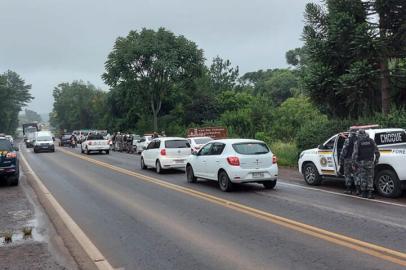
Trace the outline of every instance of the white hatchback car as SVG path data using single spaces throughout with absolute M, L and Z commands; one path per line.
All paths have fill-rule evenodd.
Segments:
M 263 184 L 266 189 L 273 189 L 276 185 L 278 174 L 277 158 L 265 143 L 261 141 L 248 139 L 225 139 L 210 142 L 202 147 L 199 152 L 192 154 L 187 161 L 186 170 L 187 181 L 191 183 L 196 182 L 197 178 L 203 178 L 218 181 L 221 191 L 231 191 L 234 183 L 247 183 L 254 182 Z
M 189 142 L 185 138 L 175 137 L 162 137 L 153 140 L 149 143 L 146 149 L 142 152 L 141 157 L 141 168 L 145 169 L 148 167 L 155 168 L 157 173 L 162 173 L 163 169 L 177 168 L 184 169 L 186 164 L 187 159 L 191 154 L 191 150 Z

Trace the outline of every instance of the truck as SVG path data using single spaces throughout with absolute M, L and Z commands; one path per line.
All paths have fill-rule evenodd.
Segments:
M 406 131 L 401 128 L 388 128 L 382 129 L 375 126 L 360 126 L 352 128 L 363 128 L 370 137 L 374 140 L 378 147 L 381 155 L 379 162 L 375 167 L 374 181 L 375 189 L 380 196 L 391 198 L 399 197 L 406 188 Z M 334 135 L 316 148 L 303 151 L 299 156 L 298 165 L 299 170 L 308 185 L 320 185 L 324 179 L 331 177 L 343 179 L 343 171 L 339 164 L 340 155 L 348 132 L 343 132 Z
M 27 148 L 33 147 L 33 142 L 35 139 L 35 134 L 40 130 L 38 124 L 36 123 L 26 123 L 22 125 L 24 140 L 25 143 Z

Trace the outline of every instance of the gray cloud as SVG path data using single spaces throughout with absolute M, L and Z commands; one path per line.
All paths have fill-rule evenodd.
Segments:
M 242 73 L 255 70 L 279 67 L 286 67 L 284 55 L 287 50 L 301 45 L 300 38 L 303 26 L 303 12 L 307 0 L 206 0 L 202 1 L 184 0 L 74 0 L 3 0 L 0 4 L 1 15 L 0 20 L 0 33 L 2 41 L 0 45 L 0 72 L 10 68 L 22 75 L 27 82 L 33 85 L 32 92 L 36 99 L 28 107 L 41 113 L 48 112 L 52 109 L 52 90 L 58 83 L 78 79 L 89 81 L 97 86 L 107 90 L 100 77 L 104 70 L 104 62 L 118 36 L 124 36 L 131 30 L 138 30 L 144 27 L 151 28 L 165 27 L 177 34 L 181 34 L 194 41 L 205 51 L 205 56 L 209 61 L 217 55 L 231 60 L 234 65 L 238 65 Z

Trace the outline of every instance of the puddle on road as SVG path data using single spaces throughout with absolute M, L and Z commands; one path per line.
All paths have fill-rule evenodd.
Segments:
M 38 220 L 34 219 L 27 224 L 27 225 L 22 228 L 18 230 L 7 231 L 7 230 L 0 233 L 0 247 L 9 246 L 19 244 L 30 241 L 42 242 L 44 241 L 44 237 L 38 232 L 36 228 L 38 228 Z

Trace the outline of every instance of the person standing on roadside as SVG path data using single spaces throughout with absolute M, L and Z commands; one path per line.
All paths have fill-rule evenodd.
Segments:
M 342 151 L 341 151 L 339 163 L 344 169 L 344 175 L 345 179 L 346 191 L 343 193 L 351 195 L 353 192 L 355 187 L 356 194 L 359 195 L 360 193 L 359 189 L 359 185 L 357 186 L 355 182 L 355 178 L 354 174 L 352 158 L 354 147 L 354 145 L 356 141 L 356 135 L 354 130 L 350 130 L 348 136 L 345 141 L 344 144 Z
M 363 198 L 374 199 L 373 193 L 374 189 L 373 183 L 375 165 L 379 162 L 380 154 L 379 150 L 376 144 L 362 128 L 357 133 L 357 140 L 354 145 L 354 149 L 353 153 L 352 158 L 353 165 L 357 171 L 357 176 L 359 179 L 361 186 L 361 194 Z

